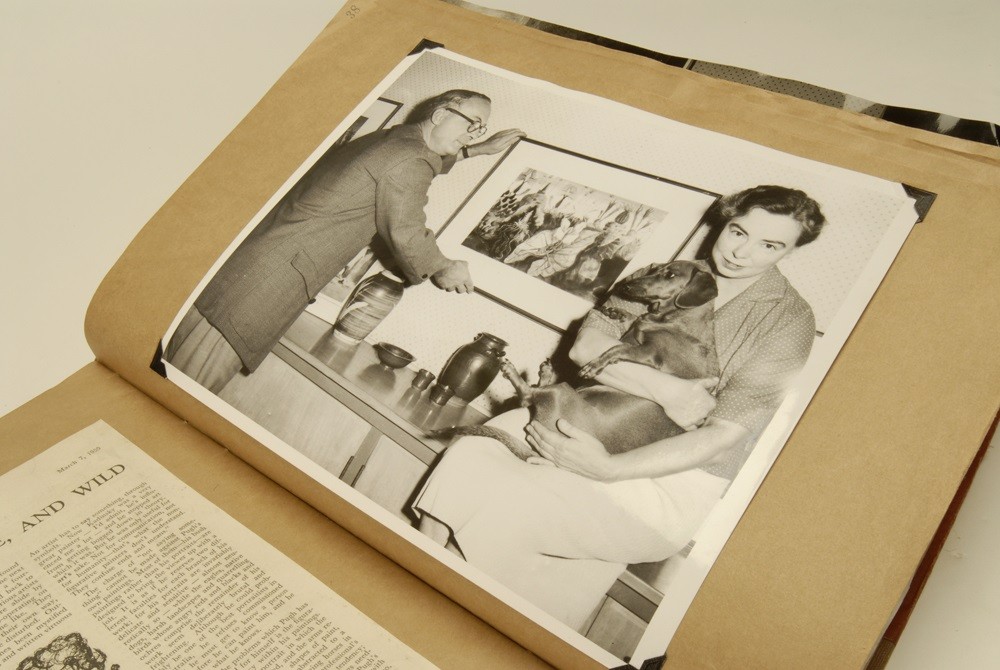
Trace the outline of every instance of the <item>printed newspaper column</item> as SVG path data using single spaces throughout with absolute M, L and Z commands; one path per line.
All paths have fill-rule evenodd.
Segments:
M 56 659 L 78 662 L 79 667 L 220 668 L 266 668 L 365 669 L 434 667 L 310 575 L 199 496 L 105 424 L 99 422 L 2 477 L 0 535 L 0 664 L 40 669 Z

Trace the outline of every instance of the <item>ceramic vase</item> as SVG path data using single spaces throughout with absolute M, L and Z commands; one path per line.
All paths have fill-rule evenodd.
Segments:
M 484 392 L 499 372 L 507 343 L 496 336 L 486 333 L 479 333 L 472 342 L 461 346 L 453 353 L 445 365 L 438 379 L 438 387 L 442 388 L 438 396 L 448 396 L 443 398 L 445 402 L 452 396 L 463 403 L 469 402 Z
M 334 336 L 344 341 L 356 344 L 365 338 L 392 310 L 402 297 L 404 288 L 403 283 L 381 273 L 360 281 L 348 297 L 341 310 L 334 327 Z

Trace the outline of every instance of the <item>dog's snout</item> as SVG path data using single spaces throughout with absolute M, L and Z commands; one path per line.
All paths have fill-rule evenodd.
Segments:
M 621 296 L 627 299 L 647 301 L 651 300 L 669 300 L 688 283 L 690 272 L 685 261 L 675 261 L 670 263 L 649 265 L 617 285 L 616 292 Z

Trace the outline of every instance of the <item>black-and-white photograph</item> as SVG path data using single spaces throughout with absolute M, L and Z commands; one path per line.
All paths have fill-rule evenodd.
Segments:
M 918 218 L 903 185 L 765 148 L 511 72 L 436 47 L 409 56 L 343 120 L 252 220 L 201 282 L 162 340 L 168 377 L 305 473 L 448 566 L 608 667 L 662 655 L 713 563 Z M 364 122 L 381 114 L 381 129 Z

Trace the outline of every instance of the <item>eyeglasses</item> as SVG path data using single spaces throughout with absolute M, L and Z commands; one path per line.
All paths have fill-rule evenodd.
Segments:
M 466 131 L 476 137 L 481 136 L 487 132 L 487 126 L 482 122 L 474 119 L 453 108 L 448 107 L 444 107 L 445 110 L 453 113 L 470 123 Z

